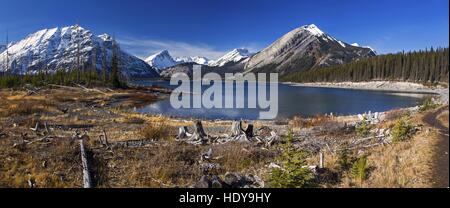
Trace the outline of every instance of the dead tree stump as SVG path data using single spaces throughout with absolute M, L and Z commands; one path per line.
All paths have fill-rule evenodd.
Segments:
M 191 132 L 190 134 L 187 127 L 181 127 L 180 126 L 178 135 L 177 139 L 181 140 L 184 139 L 192 137 L 192 136 Z
M 196 121 L 194 127 L 194 132 L 190 140 L 195 142 L 199 142 L 204 143 L 206 140 L 208 136 L 207 135 L 205 132 L 202 124 L 201 121 Z
M 242 121 L 236 121 L 232 123 L 231 132 L 232 130 L 231 136 L 238 136 L 242 134 L 244 134 L 244 132 L 242 126 Z
M 249 138 L 255 137 L 254 136 L 254 128 L 253 124 L 249 124 L 246 130 L 245 131 L 245 135 Z

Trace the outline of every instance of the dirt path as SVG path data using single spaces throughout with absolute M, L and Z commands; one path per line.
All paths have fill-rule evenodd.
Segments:
M 449 148 L 449 129 L 441 124 L 437 118 L 441 113 L 449 109 L 448 106 L 446 106 L 434 112 L 428 114 L 424 117 L 423 121 L 434 128 L 438 129 L 439 133 L 439 143 L 435 153 L 435 159 L 434 159 L 436 163 L 434 164 L 435 170 L 433 176 L 433 187 L 440 188 L 449 188 L 449 154 L 448 156 Z

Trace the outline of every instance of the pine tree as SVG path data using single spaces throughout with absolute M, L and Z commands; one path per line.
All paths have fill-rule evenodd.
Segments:
M 120 71 L 119 67 L 118 52 L 118 48 L 114 37 L 113 40 L 112 54 L 111 71 L 111 85 L 114 87 L 118 88 L 122 87 L 122 86 L 119 75 Z

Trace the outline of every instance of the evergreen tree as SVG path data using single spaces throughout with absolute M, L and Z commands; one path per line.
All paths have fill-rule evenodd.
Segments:
M 309 70 L 286 75 L 282 79 L 283 81 L 302 82 L 336 82 L 351 81 L 355 82 L 383 80 L 394 81 L 405 81 L 436 84 L 437 83 L 448 83 L 449 79 L 449 48 L 440 48 L 436 49 L 432 48 L 430 50 L 420 51 L 415 51 L 407 53 L 403 52 L 396 54 L 390 54 L 378 56 L 342 65 L 323 68 L 316 68 Z
M 111 69 L 111 79 L 110 81 L 112 86 L 117 88 L 122 87 L 122 86 L 119 75 L 120 71 L 119 67 L 118 52 L 117 45 L 114 37 L 113 42 L 112 56 Z

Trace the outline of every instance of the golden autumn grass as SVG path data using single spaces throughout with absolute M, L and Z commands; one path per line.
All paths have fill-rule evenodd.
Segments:
M 81 90 L 66 90 L 50 89 L 36 95 L 26 96 L 25 92 L 0 90 L 0 129 L 6 130 L 8 136 L 0 139 L 0 165 L 0 187 L 29 187 L 29 181 L 34 182 L 38 188 L 47 187 L 81 187 L 81 172 L 78 143 L 70 139 L 74 132 L 65 130 L 55 129 L 53 134 L 64 137 L 56 142 L 38 142 L 21 148 L 12 146 L 23 138 L 20 133 L 27 132 L 30 142 L 43 137 L 29 130 L 38 122 L 45 122 L 64 125 L 79 124 L 89 124 L 94 126 L 87 131 L 90 138 L 88 145 L 92 150 L 96 187 L 187 187 L 193 185 L 203 174 L 199 165 L 200 155 L 212 147 L 214 160 L 220 167 L 215 171 L 220 177 L 227 172 L 251 173 L 263 177 L 268 173 L 267 165 L 274 161 L 279 154 L 278 147 L 262 148 L 252 144 L 230 143 L 222 145 L 195 146 L 173 141 L 178 127 L 194 125 L 191 120 L 172 119 L 157 115 L 145 115 L 125 110 L 131 106 L 150 102 L 156 98 L 152 96 L 147 97 L 140 91 L 138 96 L 126 91 L 99 93 L 88 93 Z M 434 129 L 426 127 L 409 140 L 368 150 L 368 163 L 371 169 L 368 179 L 363 183 L 362 187 L 388 188 L 393 187 L 430 187 L 429 179 L 432 169 L 433 148 L 436 144 L 437 135 Z M 342 171 L 339 165 L 339 155 L 326 152 L 325 167 L 331 171 L 330 179 L 338 175 L 340 180 L 322 183 L 322 187 L 360 187 L 348 171 Z M 107 134 L 110 142 L 140 139 L 148 139 L 160 141 L 159 145 L 133 149 L 119 148 L 108 151 L 101 149 L 97 141 L 104 129 Z M 317 116 L 313 118 L 295 118 L 290 121 L 290 125 L 299 131 L 303 128 L 332 125 L 352 121 L 354 117 L 339 117 Z M 381 123 L 377 128 L 389 128 L 406 112 L 400 109 L 389 113 L 389 121 Z M 204 121 L 204 127 L 231 126 L 231 121 Z M 413 124 L 421 124 L 424 113 L 419 113 L 411 117 Z M 448 123 L 448 111 L 438 116 L 442 123 Z M 111 98 L 123 98 L 127 100 L 124 104 L 111 102 Z M 309 162 L 317 165 L 318 155 L 310 155 Z M 69 113 L 62 113 L 60 109 L 66 106 L 70 107 Z M 254 122 L 256 128 L 264 126 L 263 122 Z M 99 106 L 95 111 L 86 104 Z M 337 136 L 332 131 L 329 136 Z M 358 153 L 352 152 L 352 157 Z
M 78 141 L 71 139 L 74 130 L 53 129 L 51 135 L 59 137 L 51 142 L 36 142 L 28 145 L 12 146 L 23 140 L 21 133 L 26 133 L 28 142 L 33 142 L 44 137 L 30 130 L 37 122 L 62 125 L 87 124 L 94 126 L 86 131 L 90 139 L 87 144 L 92 153 L 93 171 L 97 187 L 186 187 L 195 183 L 201 176 L 199 164 L 200 155 L 208 150 L 208 147 L 198 147 L 173 141 L 179 126 L 192 126 L 192 121 L 173 120 L 163 116 L 138 114 L 125 110 L 120 110 L 125 106 L 108 106 L 112 97 L 125 97 L 127 101 L 125 107 L 130 104 L 129 98 L 134 96 L 128 96 L 126 91 L 102 93 L 88 93 L 81 90 L 70 90 L 48 89 L 36 95 L 26 96 L 24 92 L 2 90 L 0 94 L 2 99 L 0 111 L 0 128 L 6 131 L 8 135 L 0 139 L 0 156 L 5 159 L 0 161 L 0 187 L 29 187 L 29 183 L 34 183 L 36 188 L 53 187 L 81 187 L 81 167 Z M 259 148 L 251 145 L 229 144 L 213 147 L 215 152 L 222 156 L 213 161 L 219 164 L 218 174 L 224 174 L 228 171 L 255 171 L 266 163 L 273 155 L 269 152 L 261 152 Z M 107 151 L 99 146 L 98 139 L 103 133 L 104 129 L 110 142 L 138 139 L 146 139 L 159 140 L 161 145 L 133 149 L 120 148 Z M 230 121 L 218 122 L 204 122 L 204 127 L 211 127 L 221 125 L 231 125 Z M 86 104 L 102 106 L 99 111 L 85 106 Z M 70 108 L 67 113 L 63 113 L 60 109 L 66 107 Z M 102 109 L 109 111 L 103 113 Z

